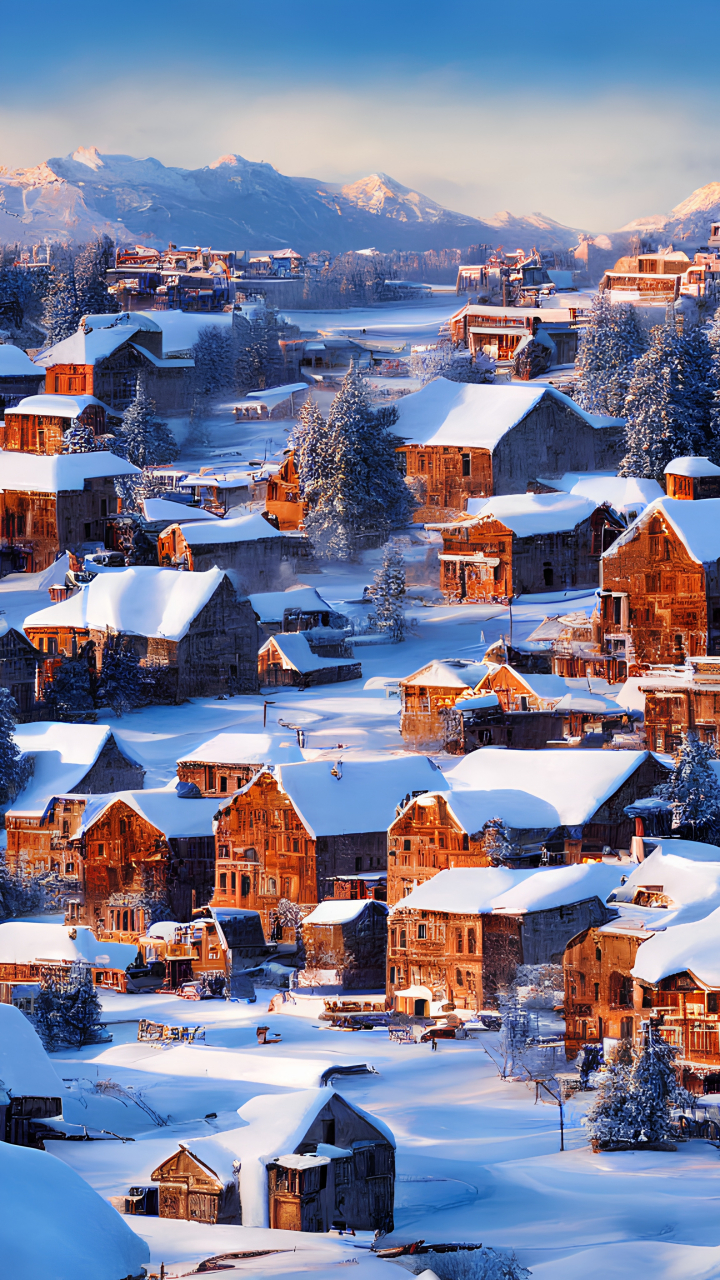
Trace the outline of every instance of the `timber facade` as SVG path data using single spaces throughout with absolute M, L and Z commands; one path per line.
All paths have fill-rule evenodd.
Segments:
M 486 915 L 410 910 L 400 905 L 389 920 L 387 992 L 390 997 L 407 988 L 423 986 L 430 990 L 433 1000 L 452 1003 L 457 1008 L 479 1010 L 496 1004 L 498 989 L 510 985 L 522 960 L 521 928 L 517 918 L 490 914 Z M 419 1011 L 421 1016 L 429 1013 L 428 1007 Z
M 0 494 L 0 562 L 5 573 L 16 571 L 36 572 L 49 567 L 61 552 L 68 548 L 79 548 L 83 543 L 94 542 L 104 546 L 109 526 L 108 518 L 119 511 L 120 502 L 115 491 L 114 479 L 110 476 L 86 480 L 83 489 L 78 491 L 40 492 L 3 490 Z
M 10 626 L 0 638 L 0 687 L 6 688 L 14 699 L 18 709 L 18 717 L 21 722 L 32 718 L 36 697 L 36 675 L 41 655 L 22 633 Z
M 303 527 L 305 508 L 300 495 L 299 478 L 295 467 L 294 452 L 291 452 L 275 475 L 268 479 L 267 485 L 265 509 L 278 520 L 277 527 L 281 530 L 297 530 Z
M 63 436 L 73 420 L 68 416 L 63 416 L 7 410 L 4 417 L 0 422 L 0 449 L 42 455 L 57 455 L 66 451 Z M 106 433 L 106 417 L 104 405 L 90 404 L 85 407 L 76 419 L 78 423 L 91 429 L 96 437 Z
M 220 527 L 217 541 L 213 540 L 213 521 L 210 526 L 207 543 L 187 542 L 180 524 L 168 526 L 158 537 L 158 562 L 161 566 L 178 567 L 199 572 L 218 567 L 234 573 L 243 592 L 250 593 L 282 589 L 294 580 L 298 562 L 312 560 L 312 545 L 306 537 L 273 537 L 269 527 L 269 537 L 234 541 L 223 541 Z
M 385 984 L 388 923 L 386 905 L 369 897 L 363 907 L 351 920 L 328 922 L 307 918 L 302 924 L 302 937 L 305 950 L 305 967 L 312 979 L 316 975 L 320 986 L 323 974 L 331 975 L 325 980 L 346 990 L 382 988 Z
M 720 658 L 689 659 L 687 675 L 675 677 L 650 673 L 649 683 L 638 686 L 645 695 L 645 725 L 646 739 L 649 749 L 674 755 L 681 745 L 683 736 L 691 732 L 702 741 L 717 744 L 720 739 Z

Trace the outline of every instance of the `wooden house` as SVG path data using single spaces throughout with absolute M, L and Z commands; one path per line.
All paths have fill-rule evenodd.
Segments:
M 400 681 L 401 712 L 400 729 L 404 742 L 413 750 L 437 750 L 457 740 L 456 725 L 450 713 L 460 697 L 471 692 L 487 673 L 488 668 L 480 662 L 458 659 L 435 660 Z
M 272 464 L 258 464 L 254 466 L 240 466 L 233 468 L 218 469 L 211 467 L 202 467 L 199 472 L 187 474 L 182 483 L 183 490 L 192 490 L 195 503 L 203 503 L 199 509 L 223 518 L 233 511 L 236 517 L 249 513 L 250 507 L 264 506 L 268 477 L 272 470 Z M 176 517 L 180 519 L 180 513 L 175 513 Z
M 512 983 L 518 964 L 560 963 L 567 943 L 582 926 L 600 926 L 611 916 L 604 899 L 618 880 L 616 867 L 587 865 L 578 872 L 573 868 L 542 868 L 533 875 L 504 868 L 455 868 L 443 870 L 411 891 L 392 907 L 388 922 L 388 995 L 394 998 L 395 1007 L 409 1014 L 429 1015 L 431 1002 L 478 1010 L 495 1005 L 498 991 Z
M 606 270 L 599 284 L 599 293 L 609 292 L 613 303 L 671 303 L 683 296 L 704 297 L 708 286 L 715 279 L 714 262 L 711 255 L 696 253 L 692 261 L 682 250 L 667 250 L 620 257 L 611 269 Z
M 193 359 L 187 351 L 165 354 L 161 325 L 145 314 L 120 313 L 84 316 L 76 333 L 41 352 L 36 358 L 36 364 L 46 371 L 45 386 L 47 393 L 96 396 L 121 414 L 135 398 L 139 374 L 144 374 L 146 392 L 154 401 L 159 412 L 184 412 L 191 406 Z
M 317 638 L 324 639 L 328 631 L 343 632 L 349 625 L 348 618 L 336 610 L 322 598 L 316 588 L 307 586 L 294 586 L 285 591 L 274 591 L 263 593 L 251 593 L 249 598 L 258 620 L 259 631 L 263 640 L 279 633 L 304 632 L 311 641 Z
M 684 665 L 686 658 L 720 653 L 720 498 L 707 498 L 701 501 L 665 498 L 654 501 L 603 555 L 601 570 L 601 616 L 604 650 L 625 663 L 625 674 L 640 674 L 644 667 L 660 664 Z
M 602 633 L 602 623 L 599 608 L 595 607 L 590 617 L 583 611 L 546 617 L 530 635 L 527 642 L 533 644 L 547 643 L 550 647 L 552 674 L 567 679 L 599 680 L 605 685 L 624 681 L 628 672 L 624 654 L 605 649 Z
M 286 582 L 288 586 L 294 578 L 299 561 L 311 559 L 311 543 L 303 536 L 282 534 L 258 513 L 206 523 L 191 522 L 174 524 L 165 529 L 158 538 L 158 559 L 160 564 L 201 572 L 217 567 L 230 571 L 242 593 L 261 592 Z
M 0 344 L 0 414 L 18 404 L 24 398 L 38 394 L 44 386 L 45 378 L 45 370 L 36 365 L 22 349 L 10 343 L 4 342 Z
M 563 736 L 563 717 L 550 709 L 522 711 L 518 710 L 510 711 L 504 710 L 497 695 L 493 692 L 461 697 L 455 704 L 456 727 L 458 732 L 457 747 L 447 747 L 463 754 L 488 746 L 502 746 L 520 750 L 537 750 L 545 748 L 549 741 L 556 741 Z
M 502 708 L 506 712 L 546 711 L 553 710 L 562 697 L 566 695 L 572 687 L 567 680 L 559 676 L 521 672 L 512 666 L 506 664 L 488 667 L 473 693 L 475 697 L 492 693 L 496 695 Z
M 266 511 L 277 519 L 279 530 L 297 530 L 302 527 L 304 516 L 304 505 L 300 495 L 299 480 L 294 461 L 294 451 L 290 451 L 278 472 L 268 481 L 266 496 Z
M 53 456 L 68 451 L 63 434 L 72 426 L 79 425 L 92 431 L 96 438 L 104 436 L 110 429 L 110 419 L 119 424 L 120 416 L 115 417 L 104 403 L 90 395 L 40 394 L 21 400 L 16 407 L 5 412 L 4 422 L 0 422 L 0 448 L 10 451 Z M 102 442 L 98 440 L 98 449 L 102 448 Z
M 259 911 L 268 936 L 277 924 L 277 906 L 282 898 L 309 908 L 333 894 L 336 877 L 387 870 L 387 832 L 399 804 L 427 790 L 447 787 L 441 773 L 425 756 L 391 755 L 362 760 L 322 759 L 295 764 L 278 764 L 272 773 L 264 771 L 220 808 L 216 826 L 216 886 L 213 904 L 219 907 L 234 906 Z
M 151 925 L 146 933 L 138 936 L 138 950 L 144 962 L 143 966 L 133 965 L 127 975 L 128 990 L 149 991 L 169 987 L 175 990 L 184 981 L 192 979 L 213 979 L 221 975 L 225 980 L 225 991 L 228 998 L 248 996 L 246 971 L 257 966 L 274 953 L 272 944 L 266 944 L 261 921 L 257 912 L 232 908 L 218 909 L 211 905 L 194 909 L 191 919 L 183 923 L 163 921 Z
M 99 941 L 91 929 L 76 922 L 67 925 L 11 920 L 0 924 L 0 1003 L 12 1005 L 32 1016 L 34 1003 L 44 977 L 51 977 L 60 985 L 66 983 L 78 968 L 87 970 L 94 985 L 121 992 L 125 991 L 125 969 L 136 957 L 138 947 L 108 940 Z
M 49 1058 L 32 1024 L 22 1011 L 9 1004 L 0 1003 L 0 1138 L 3 1142 L 23 1146 L 36 1146 L 42 1149 L 42 1122 L 51 1119 L 62 1119 L 62 1101 L 64 1086 Z
M 5 573 L 17 571 L 35 572 L 49 567 L 63 550 L 89 544 L 102 547 L 108 535 L 109 517 L 118 512 L 119 500 L 115 491 L 115 477 L 138 475 L 138 469 L 128 462 L 107 451 L 49 456 L 39 456 L 20 452 L 2 451 L 0 455 L 1 488 L 0 493 L 0 570 Z
M 36 677 L 41 655 L 21 632 L 10 626 L 3 619 L 0 625 L 0 687 L 7 689 L 15 701 L 20 722 L 29 719 L 32 715 L 36 699 Z
M 629 850 L 634 826 L 624 807 L 652 793 L 656 785 L 667 779 L 667 769 L 651 753 L 635 751 L 525 751 L 509 750 L 472 751 L 447 774 L 453 789 L 438 794 L 436 788 L 414 799 L 409 797 L 388 830 L 388 904 L 396 904 L 418 884 L 449 867 L 483 867 L 490 861 L 484 825 L 495 817 L 502 820 L 516 849 L 512 862 L 519 866 L 537 865 L 543 846 L 554 859 L 570 863 L 601 857 L 605 848 Z
M 38 649 L 51 656 L 78 652 L 89 640 L 93 646 L 95 671 L 101 671 L 103 643 L 110 637 L 122 637 L 131 643 L 143 667 L 150 668 L 155 684 L 154 696 L 158 702 L 181 702 L 189 697 L 218 695 L 222 693 L 255 692 L 257 688 L 257 630 L 250 602 L 238 595 L 229 575 L 218 567 L 196 574 L 148 566 L 137 566 L 100 574 L 70 597 L 26 617 L 25 632 Z
M 80 903 L 74 918 L 117 940 L 135 940 L 146 930 L 158 909 L 180 922 L 190 920 L 194 909 L 210 901 L 215 877 L 215 844 L 213 836 L 213 819 L 217 806 L 216 800 L 197 798 L 184 799 L 171 790 L 125 791 L 87 801 L 79 833 Z
M 649 672 L 639 683 L 638 688 L 645 697 L 645 729 L 648 748 L 673 755 L 681 746 L 683 735 L 692 733 L 702 741 L 717 744 L 720 740 L 720 657 L 688 659 L 685 668 Z
M 615 468 L 625 451 L 623 422 L 591 415 L 553 387 L 497 384 L 461 384 L 438 377 L 419 391 L 404 397 L 398 402 L 398 420 L 394 432 L 407 443 L 398 447 L 398 462 L 420 504 L 413 517 L 417 521 L 451 519 L 465 509 L 468 499 L 524 492 L 536 476 L 562 474 L 572 468 L 588 471 Z
M 305 980 L 311 985 L 326 985 L 339 986 L 346 990 L 383 988 L 385 981 L 388 909 L 385 904 L 372 898 L 349 900 L 327 898 L 302 920 L 302 936 L 305 953 Z
M 320 1088 L 282 1095 L 260 1095 L 237 1109 L 244 1127 L 181 1142 L 179 1150 L 159 1165 L 150 1176 L 159 1183 L 159 1216 L 208 1223 L 226 1223 L 283 1230 L 326 1232 L 334 1226 L 357 1231 L 391 1231 L 393 1227 L 394 1139 L 385 1125 L 355 1108 L 331 1088 Z
M 323 684 L 343 682 L 360 679 L 362 675 L 361 663 L 352 657 L 320 656 L 314 652 L 305 634 L 300 632 L 274 634 L 258 650 L 258 680 L 261 687 L 288 686 L 306 688 Z
M 195 785 L 203 796 L 226 796 L 242 789 L 263 770 L 272 770 L 276 765 L 302 762 L 304 758 L 293 730 L 284 732 L 242 733 L 220 733 L 177 762 L 177 772 L 179 781 Z
M 500 602 L 516 596 L 562 589 L 598 586 L 601 554 L 626 526 L 606 505 L 597 506 L 592 499 L 563 494 L 536 494 L 528 493 L 490 499 L 476 516 L 464 518 L 456 524 L 440 526 L 443 542 L 440 585 L 447 602 Z
M 482 354 L 500 364 L 509 364 L 532 339 L 551 342 L 551 365 L 574 363 L 577 352 L 580 330 L 577 320 L 577 305 L 549 309 L 525 305 L 500 307 L 478 301 L 468 303 L 449 319 L 450 334 L 454 345 L 466 349 L 472 357 Z M 539 292 L 540 277 L 544 277 L 542 285 L 551 286 L 550 277 L 536 260 L 513 271 L 513 292 L 518 286 L 526 297 Z M 458 286 L 463 276 L 474 292 L 489 284 L 487 267 L 481 265 L 459 267 Z M 535 277 L 528 291 L 527 276 Z M 567 302 L 572 303 L 572 296 L 568 295 Z M 477 276 L 485 278 L 481 283 Z
M 688 456 L 673 460 L 665 468 L 667 498 L 686 500 L 698 500 L 720 497 L 720 468 L 705 457 Z

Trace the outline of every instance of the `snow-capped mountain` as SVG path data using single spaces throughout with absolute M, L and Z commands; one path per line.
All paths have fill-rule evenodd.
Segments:
M 480 242 L 529 249 L 536 243 L 566 248 L 577 242 L 578 232 L 537 214 L 524 218 L 503 213 L 485 222 L 453 211 L 383 174 L 374 174 L 349 184 L 332 184 L 309 178 L 284 176 L 269 164 L 252 162 L 237 155 L 226 155 L 207 166 L 193 171 L 164 165 L 156 159 L 102 154 L 94 147 L 81 147 L 70 156 L 53 158 L 31 169 L 0 170 L 0 241 L 32 244 L 45 239 L 81 241 L 105 231 L 118 242 L 143 242 L 163 248 L 169 241 L 180 244 L 209 244 L 230 248 L 268 248 L 291 244 L 301 252 L 324 249 L 334 252 L 373 245 L 382 251 L 457 248 Z
M 621 229 L 622 232 L 633 232 L 661 238 L 668 242 L 688 241 L 690 245 L 706 244 L 711 222 L 720 220 L 720 182 L 711 182 L 697 189 L 687 198 L 672 209 L 669 214 L 652 215 L 634 220 Z

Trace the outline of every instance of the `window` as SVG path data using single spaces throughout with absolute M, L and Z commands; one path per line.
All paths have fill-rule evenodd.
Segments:
M 417 934 L 419 940 L 425 940 L 427 937 L 427 926 L 422 923 L 418 925 Z
M 707 992 L 707 1012 L 716 1014 L 718 1011 L 718 996 L 717 992 Z
M 581 997 L 585 995 L 586 987 L 586 977 L 584 973 L 579 973 L 578 978 Z
M 296 853 L 299 852 L 299 839 L 293 837 L 292 844 L 292 851 Z
M 397 929 L 390 929 L 390 944 L 392 948 L 395 948 L 397 944 Z
M 600 996 L 600 985 L 598 982 L 594 982 L 594 1001 L 598 1003 Z
M 390 970 L 390 984 L 395 984 L 396 980 L 396 967 L 391 965 Z
M 470 929 L 468 933 L 468 954 L 476 954 L 476 934 L 474 929 Z
M 207 788 L 210 790 L 214 789 L 215 785 L 215 779 L 214 768 L 208 766 L 207 773 Z
M 458 968 L 456 971 L 456 984 L 459 988 L 463 986 L 463 980 L 462 971 Z
M 455 949 L 457 953 L 463 953 L 463 936 L 462 932 L 458 930 L 456 934 L 456 944 Z
M 229 846 L 225 845 L 220 845 L 218 851 L 219 857 L 223 859 L 228 859 L 230 856 L 230 851 Z
M 462 477 L 468 477 L 471 475 L 471 455 L 468 453 L 462 453 Z
M 65 865 L 65 874 L 70 875 L 74 874 L 74 862 L 67 862 Z
M 243 783 L 241 777 L 236 776 L 235 783 L 235 790 L 241 790 Z
M 125 818 L 121 818 L 119 824 L 120 834 L 126 834 L 127 828 L 127 823 Z
M 548 587 L 552 587 L 554 583 L 554 572 L 552 566 L 547 562 L 543 567 L 543 571 L 544 585 Z
M 219 883 L 220 891 L 224 894 L 227 890 L 227 873 L 223 872 L 219 874 Z
M 52 656 L 57 655 L 58 649 L 58 642 L 57 637 L 53 636 L 48 637 L 47 650 L 48 654 Z
M 400 949 L 405 949 L 407 946 L 406 930 L 404 929 L 400 929 L 399 936 L 399 945 Z
M 601 963 L 602 959 L 602 954 L 601 950 L 598 946 L 596 949 L 596 961 Z
M 671 546 L 669 538 L 664 538 L 664 559 L 668 562 L 671 558 Z
M 275 878 L 270 877 L 268 880 L 268 893 L 275 894 L 277 890 L 277 884 Z
M 69 819 L 64 819 L 62 823 L 62 831 L 63 835 L 69 835 Z
M 251 881 L 249 875 L 241 875 L 241 896 L 245 897 L 250 894 L 251 886 Z
M 411 840 L 406 838 L 403 842 L 403 847 L 404 851 L 409 852 L 411 849 Z
M 355 871 L 362 871 L 362 857 L 360 856 L 355 858 Z
M 99 857 L 104 857 L 104 843 L 100 842 L 97 847 L 97 852 Z
M 439 848 L 444 849 L 445 847 L 445 836 L 441 834 L 439 837 Z
M 621 621 L 621 612 L 622 602 L 620 596 L 615 596 L 613 599 L 613 621 L 615 625 L 620 625 Z
M 462 837 L 462 851 L 469 851 L 469 837 L 467 833 L 464 833 Z
M 233 895 L 236 893 L 237 885 L 237 881 L 236 872 L 232 870 L 231 875 L 231 891 Z
M 220 793 L 226 793 L 228 789 L 228 780 L 226 776 L 221 776 L 219 782 L 220 780 Z

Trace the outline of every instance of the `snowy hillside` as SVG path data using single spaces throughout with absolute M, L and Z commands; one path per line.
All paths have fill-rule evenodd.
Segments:
M 707 243 L 711 222 L 720 220 L 720 182 L 711 182 L 692 192 L 690 196 L 673 208 L 669 214 L 652 215 L 634 220 L 621 229 L 621 231 L 655 234 L 662 233 L 664 242 L 687 240 L 691 245 Z

